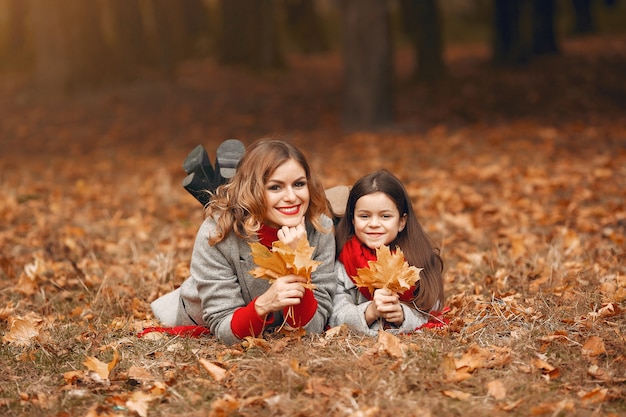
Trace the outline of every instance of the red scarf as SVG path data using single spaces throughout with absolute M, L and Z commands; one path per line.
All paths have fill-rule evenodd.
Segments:
M 278 240 L 277 234 L 279 229 L 275 228 L 262 224 L 261 227 L 257 233 L 260 243 L 267 247 L 271 250 L 273 242 Z
M 376 251 L 371 249 L 364 245 L 353 235 L 344 245 L 338 257 L 338 259 L 344 266 L 350 278 L 354 281 L 353 277 L 358 275 L 357 270 L 361 268 L 369 268 L 368 261 L 377 261 Z M 406 302 L 411 301 L 414 297 L 415 286 L 414 286 L 400 295 L 400 300 Z M 359 290 L 368 300 L 372 300 L 373 296 L 367 287 L 360 287 Z

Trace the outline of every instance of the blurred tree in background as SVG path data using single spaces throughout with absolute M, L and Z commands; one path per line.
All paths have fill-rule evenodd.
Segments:
M 491 47 L 494 64 L 521 65 L 537 55 L 559 53 L 559 23 L 567 10 L 572 15 L 569 33 L 587 33 L 596 30 L 595 14 L 600 7 L 615 5 L 616 0 L 486 0 L 460 1 L 418 0 L 188 0 L 181 1 L 155 0 L 0 0 L 0 71 L 29 73 L 32 84 L 43 91 L 69 92 L 104 87 L 112 83 L 124 83 L 139 77 L 146 70 L 157 71 L 172 80 L 180 63 L 188 59 L 210 56 L 223 65 L 236 65 L 258 72 L 288 68 L 287 53 L 330 53 L 334 45 L 340 45 L 344 59 L 344 90 L 343 123 L 351 129 L 372 129 L 392 123 L 394 118 L 393 99 L 393 48 L 404 43 L 411 45 L 415 59 L 414 78 L 419 82 L 429 82 L 446 77 L 448 72 L 444 58 L 446 26 L 452 25 L 449 11 L 464 10 L 479 17 L 485 32 L 491 33 Z M 470 38 L 470 30 L 465 30 L 460 36 Z M 393 25 L 399 21 L 400 31 Z

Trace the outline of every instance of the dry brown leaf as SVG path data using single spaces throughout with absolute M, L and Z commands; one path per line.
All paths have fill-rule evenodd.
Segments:
M 9 320 L 10 323 L 8 332 L 3 336 L 2 341 L 13 344 L 17 346 L 27 346 L 31 344 L 33 340 L 39 336 L 39 327 L 42 321 L 40 317 L 33 313 L 29 313 L 26 317 L 11 317 Z
M 140 391 L 135 391 L 131 393 L 129 398 L 125 403 L 126 408 L 136 413 L 141 417 L 147 417 L 149 404 L 150 402 L 163 396 L 166 391 L 166 386 L 162 383 L 156 383 L 148 392 Z
M 578 394 L 582 402 L 588 404 L 598 404 L 607 401 L 608 388 L 595 387 L 597 388 L 587 392 L 579 392 Z
M 597 336 L 590 336 L 585 342 L 582 347 L 582 355 L 589 357 L 593 357 L 601 355 L 606 353 L 606 350 L 603 339 Z
M 537 415 L 550 414 L 554 416 L 560 415 L 563 411 L 572 412 L 575 410 L 575 404 L 571 401 L 566 399 L 556 403 L 543 403 L 537 406 L 532 407 L 530 410 L 531 415 Z
M 326 397 L 331 398 L 335 397 L 337 393 L 337 388 L 327 383 L 325 379 L 321 377 L 312 377 L 307 379 L 307 383 L 304 392 L 309 395 L 316 396 L 321 395 Z
M 500 401 L 506 398 L 507 391 L 501 379 L 497 379 L 487 383 L 487 395 L 493 397 L 495 400 Z
M 241 343 L 242 346 L 247 349 L 251 349 L 255 347 L 261 348 L 261 349 L 265 351 L 269 351 L 271 348 L 267 340 L 250 336 L 248 336 L 244 338 L 244 339 Z
M 469 393 L 463 392 L 464 391 L 454 390 L 441 390 L 442 394 L 450 398 L 451 398 L 463 401 L 470 399 L 473 396 Z
M 211 376 L 214 380 L 219 382 L 225 378 L 227 371 L 223 368 L 212 362 L 204 358 L 200 358 L 199 361 L 202 366 Z
M 105 381 L 109 379 L 109 375 L 111 370 L 115 367 L 119 360 L 119 354 L 117 350 L 113 348 L 114 356 L 110 363 L 105 363 L 101 361 L 95 357 L 87 357 L 83 363 L 87 368 L 97 376 L 100 381 Z
M 402 293 L 408 290 L 417 283 L 420 278 L 420 271 L 423 269 L 408 265 L 400 248 L 397 248 L 393 254 L 387 245 L 383 245 L 376 250 L 377 260 L 368 262 L 369 267 L 357 269 L 357 276 L 353 277 L 356 286 L 368 288 L 372 295 L 375 289 L 386 288 L 396 293 Z
M 310 374 L 306 371 L 308 371 L 308 367 L 302 365 L 297 359 L 293 358 L 292 358 L 290 362 L 290 368 L 297 374 L 303 377 L 308 378 L 310 377 Z
M 446 381 L 453 382 L 460 382 L 470 378 L 472 376 L 466 368 L 458 369 L 454 358 L 452 352 L 443 358 L 442 363 L 442 368 Z
M 560 377 L 560 369 L 553 366 L 544 360 L 540 358 L 535 358 L 530 362 L 534 368 L 539 369 L 542 373 L 543 377 L 547 380 L 553 380 Z
M 257 267 L 249 272 L 255 277 L 269 280 L 271 282 L 280 277 L 293 274 L 306 278 L 308 283 L 303 286 L 310 289 L 314 289 L 315 285 L 311 283 L 311 275 L 321 262 L 313 260 L 312 256 L 315 248 L 309 246 L 307 238 L 302 238 L 298 243 L 295 249 L 279 241 L 274 242 L 271 251 L 259 242 L 254 242 L 250 243 L 253 259 Z
M 378 343 L 379 347 L 378 350 L 384 352 L 393 357 L 400 358 L 404 357 L 405 346 L 401 343 L 399 338 L 392 334 L 381 329 L 378 333 Z
M 524 402 L 523 398 L 516 401 L 510 402 L 508 402 L 500 404 L 499 408 L 504 411 L 511 411 L 515 409 Z
M 127 373 L 128 378 L 134 379 L 134 380 L 146 382 L 155 380 L 154 376 L 145 368 L 132 365 L 129 369 Z
M 8 321 L 9 319 L 13 314 L 15 310 L 14 302 L 10 301 L 6 304 L 6 306 L 2 308 L 0 308 L 0 321 Z
M 240 404 L 239 400 L 233 396 L 229 394 L 225 394 L 224 396 L 215 400 L 211 405 L 208 417 L 225 417 L 230 416 L 232 412 L 238 409 Z

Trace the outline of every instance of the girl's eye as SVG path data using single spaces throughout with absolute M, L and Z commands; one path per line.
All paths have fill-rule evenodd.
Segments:
M 357 216 L 358 218 L 363 219 L 367 219 L 369 216 L 365 214 L 361 214 Z

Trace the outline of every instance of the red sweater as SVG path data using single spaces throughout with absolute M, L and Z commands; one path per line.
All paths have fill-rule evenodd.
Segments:
M 274 315 L 269 315 L 265 317 L 261 317 L 256 313 L 255 304 L 257 297 L 251 301 L 248 305 L 238 308 L 234 313 L 231 322 L 231 328 L 234 335 L 241 339 L 250 336 L 256 337 L 262 333 L 266 325 L 274 322 Z M 289 307 L 285 307 L 282 312 L 287 324 L 292 327 L 303 327 L 314 317 L 318 304 L 314 296 L 313 290 L 305 289 L 305 293 L 301 300 L 300 304 Z M 278 229 L 273 228 L 263 225 L 258 234 L 261 243 L 271 249 L 273 242 L 278 240 L 277 235 Z

